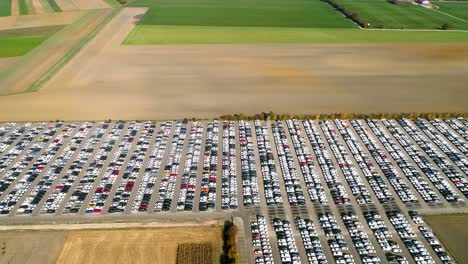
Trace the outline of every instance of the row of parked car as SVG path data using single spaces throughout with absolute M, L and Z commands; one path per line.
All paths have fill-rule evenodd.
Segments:
M 42 200 L 55 181 L 57 179 L 79 147 L 84 140 L 88 133 L 93 127 L 92 123 L 86 122 L 88 123 L 83 123 L 63 149 L 52 163 L 51 165 L 42 176 L 35 186 L 26 196 L 16 213 L 19 214 L 31 214 Z M 70 136 L 77 127 L 75 126 L 70 130 Z M 69 137 L 69 135 L 64 135 L 63 140 Z
M 8 170 L 0 181 L 1 188 L 0 195 L 5 194 L 0 202 L 0 214 L 9 214 L 19 201 L 27 192 L 29 188 L 33 183 L 46 168 L 65 141 L 71 134 L 76 127 L 75 123 L 64 126 L 62 122 L 57 124 L 48 126 L 46 131 L 43 132 L 40 137 L 36 138 L 33 144 L 26 154 L 21 156 L 19 160 Z M 59 130 L 61 132 L 56 135 Z M 26 173 L 20 173 L 24 171 Z
M 447 130 L 441 126 L 436 126 L 437 130 L 431 126 L 427 120 L 423 119 L 414 119 L 414 124 L 419 127 L 434 144 L 438 146 L 457 167 L 466 175 L 468 175 L 468 159 L 466 155 L 466 148 L 464 152 L 460 152 L 455 146 L 459 145 L 464 148 L 464 142 L 459 143 L 459 142 L 455 140 L 455 133 Z M 447 139 L 449 139 L 452 144 L 451 145 Z M 435 120 L 431 122 L 436 122 Z
M 396 162 L 407 179 L 408 179 L 425 202 L 429 204 L 433 204 L 440 203 L 440 198 L 431 186 L 413 164 L 408 157 L 404 152 L 398 145 L 388 134 L 383 128 L 378 121 L 374 120 L 367 120 L 368 125 L 381 143 L 390 155 Z
M 259 120 L 254 122 L 257 143 L 257 147 L 260 161 L 264 192 L 265 200 L 268 207 L 281 206 L 283 203 L 283 199 L 281 193 L 280 187 L 279 178 L 276 167 L 269 134 L 267 126 L 261 124 Z
M 339 131 L 350 151 L 356 161 L 364 176 L 368 182 L 375 195 L 380 203 L 384 204 L 388 204 L 393 199 L 392 194 L 375 167 L 374 164 L 363 148 L 361 143 L 358 141 L 351 128 L 348 122 L 344 120 L 335 120 L 335 123 Z
M 374 211 L 370 211 L 363 213 L 369 227 L 372 231 L 381 249 L 385 252 L 385 256 L 387 261 L 401 264 L 409 264 L 408 260 L 402 255 L 402 250 L 397 242 L 393 238 L 392 233 L 379 213 Z
M 194 122 L 191 127 L 187 145 L 187 149 L 185 158 L 185 162 L 180 184 L 180 187 L 177 205 L 177 210 L 180 211 L 184 210 L 189 211 L 193 210 L 197 182 L 198 164 L 200 160 L 202 143 L 203 129 L 203 124 L 199 122 Z
M 388 211 L 386 213 L 389 220 L 396 230 L 402 241 L 406 247 L 416 263 L 421 264 L 430 264 L 435 262 L 422 242 L 419 240 L 410 224 L 402 213 L 398 211 Z
M 302 240 L 306 253 L 308 263 L 313 264 L 323 264 L 328 263 L 326 256 L 318 235 L 316 228 L 314 224 L 311 220 L 300 217 L 296 217 L 296 223 L 297 227 L 301 235 Z
M 306 144 L 302 131 L 297 120 L 288 120 L 287 125 L 289 129 L 290 136 L 294 147 L 299 164 L 305 183 L 311 202 L 322 204 L 327 204 L 328 202 L 325 192 L 324 187 L 321 182 L 317 171 L 314 165 L 313 159 L 309 149 Z
M 348 185 L 358 204 L 373 204 L 374 202 L 371 197 L 369 192 L 366 187 L 357 170 L 346 149 L 339 139 L 338 134 L 333 126 L 331 120 L 320 122 L 320 126 L 337 163 L 341 170 L 344 177 L 348 184 Z M 338 130 L 342 129 L 339 123 Z
M 186 137 L 187 131 L 187 122 L 182 122 L 180 121 L 176 123 L 174 132 L 167 157 L 163 173 L 156 198 L 156 202 L 154 208 L 155 211 L 169 211 L 172 206 L 172 202 L 176 186 L 178 176 L 180 168 L 180 162 L 182 158 L 184 145 Z
M 465 131 L 459 128 L 456 129 L 458 130 L 452 131 L 446 123 L 439 119 L 428 119 L 427 121 L 433 126 L 452 144 L 464 155 L 465 161 L 466 163 L 466 158 L 468 155 L 468 144 L 466 143 L 466 139 L 461 137 L 460 134 L 465 134 Z
M 440 259 L 442 263 L 447 264 L 453 264 L 455 263 L 445 250 L 443 246 L 437 238 L 433 233 L 431 229 L 427 226 L 424 220 L 419 215 L 416 211 L 409 211 L 409 215 L 413 222 L 417 225 L 419 230 L 423 237 L 427 240 L 428 244 L 432 247 L 434 251 Z
M 382 263 L 380 259 L 376 254 L 376 251 L 369 238 L 367 233 L 363 229 L 363 224 L 358 220 L 358 216 L 352 212 L 342 213 L 341 216 L 344 224 L 347 229 L 355 248 L 363 263 Z
M 26 123 L 23 125 L 18 125 L 12 122 L 13 123 L 7 123 L 0 126 L 0 139 L 1 137 L 0 146 L 0 153 L 4 153 L 12 144 L 16 143 L 15 148 L 10 151 L 6 156 L 1 159 L 0 166 L 0 174 L 8 165 L 9 156 L 17 154 L 16 155 L 20 153 L 22 149 L 18 149 L 17 147 L 23 144 L 28 144 L 27 140 L 29 138 L 25 137 L 21 142 L 16 142 L 18 138 L 20 138 L 32 125 L 32 123 Z
M 53 191 L 45 198 L 45 202 L 42 206 L 39 211 L 40 214 L 55 214 L 71 190 L 73 186 L 75 186 L 78 181 L 77 180 L 85 165 L 92 157 L 97 145 L 100 141 L 109 125 L 102 122 L 97 124 L 96 123 L 94 130 L 79 151 L 76 156 L 68 167 L 68 168 L 57 184 L 53 187 Z
M 222 143 L 222 161 L 221 192 L 221 208 L 224 210 L 233 209 L 237 209 L 238 205 L 237 193 L 237 163 L 236 140 L 235 123 L 232 121 L 224 121 L 223 124 L 222 134 L 223 138 Z
M 207 127 L 204 154 L 203 170 L 200 194 L 199 210 L 202 211 L 211 210 L 215 210 L 216 196 L 216 187 L 218 168 L 217 169 L 218 159 L 218 153 L 219 131 L 219 121 L 215 120 L 215 121 L 208 123 Z
M 406 183 L 398 171 L 392 163 L 390 159 L 378 144 L 374 137 L 371 134 L 365 127 L 365 126 L 361 120 L 350 120 L 351 124 L 378 165 L 392 186 L 402 202 L 406 204 L 411 203 L 417 203 L 418 201 L 412 190 Z
M 301 260 L 299 254 L 297 245 L 294 236 L 290 222 L 286 220 L 279 219 L 278 217 L 273 220 L 273 226 L 275 231 L 281 263 L 286 264 L 300 264 Z
M 450 162 L 432 142 L 424 137 L 422 134 L 410 120 L 404 119 L 398 119 L 397 121 L 399 124 L 408 134 L 431 159 L 442 171 L 447 178 L 462 192 L 465 197 L 468 197 L 468 180 L 458 172 L 454 165 Z
M 299 176 L 291 150 L 287 136 L 282 122 L 278 121 L 271 124 L 273 136 L 278 156 L 280 166 L 282 173 L 284 184 L 288 198 L 289 204 L 293 206 L 298 205 L 305 205 L 305 198 L 303 194 L 300 181 Z
M 255 263 L 269 264 L 273 264 L 274 262 L 271 245 L 269 239 L 268 226 L 264 216 L 260 215 L 256 215 L 256 220 L 252 221 L 250 224 L 252 242 L 254 255 L 255 255 Z
M 320 225 L 323 229 L 324 233 L 328 240 L 328 245 L 336 263 L 342 264 L 347 263 L 355 263 L 354 256 L 350 252 L 349 248 L 345 240 L 341 229 L 334 215 L 330 213 L 320 213 L 318 216 Z
M 442 195 L 448 202 L 452 202 L 456 203 L 464 201 L 463 200 L 438 169 L 436 169 L 433 165 L 423 153 L 416 146 L 396 123 L 394 120 L 382 120 L 382 124 L 385 126 L 395 139 L 412 159 L 414 162 L 433 184 L 434 186 Z
M 466 141 L 468 141 L 468 130 L 460 121 L 462 120 L 454 119 L 444 119 L 443 121 L 447 124 Z M 466 145 L 465 148 L 466 150 Z
M 318 129 L 317 129 L 315 121 L 307 120 L 303 122 L 303 123 L 306 134 L 310 142 L 318 163 L 322 172 L 322 174 L 329 189 L 333 200 L 335 204 L 350 204 L 351 202 L 348 194 L 344 186 L 336 168 L 324 143 Z
M 250 122 L 239 121 L 238 126 L 239 133 L 240 155 L 241 169 L 242 187 L 242 191 L 243 203 L 244 207 L 256 206 L 260 206 L 260 194 L 257 175 L 257 169 L 255 157 L 255 150 L 253 141 L 253 137 Z

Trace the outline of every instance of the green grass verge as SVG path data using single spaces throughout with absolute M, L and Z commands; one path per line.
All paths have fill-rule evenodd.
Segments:
M 54 12 L 54 10 L 48 1 L 49 0 L 40 0 L 40 2 L 45 11 L 49 13 Z
M 119 8 L 123 6 L 116 0 L 103 0 L 112 7 L 115 8 Z
M 296 28 L 265 28 L 243 27 L 205 27 L 183 26 L 159 26 L 137 25 L 134 29 L 124 41 L 124 44 L 136 45 L 155 44 L 233 44 L 278 43 L 362 43 L 429 42 L 468 42 L 468 32 L 440 31 L 417 31 L 381 30 L 337 29 L 318 29 Z
M 10 16 L 11 14 L 11 0 L 0 0 L 0 16 Z
M 468 236 L 468 214 L 451 214 L 449 215 L 430 215 L 424 216 L 425 221 L 429 224 L 432 229 L 434 233 L 439 239 L 445 247 L 454 258 L 457 263 L 468 263 L 468 252 L 466 249 L 466 239 Z
M 10 57 L 21 56 L 27 53 L 34 48 L 43 42 L 47 37 L 45 36 L 32 36 L 28 37 L 0 37 L 0 58 Z
M 257 0 L 253 1 L 249 0 L 200 0 L 196 1 L 190 0 L 138 0 L 127 5 L 132 6 L 141 6 L 150 7 L 150 9 L 139 23 L 141 25 L 173 25 L 196 26 L 223 26 L 270 27 L 331 28 L 352 28 L 357 26 L 349 20 L 343 17 L 343 15 L 327 4 L 318 0 Z
M 54 12 L 60 12 L 62 11 L 58 4 L 53 0 L 47 0 L 47 1 L 52 8 Z
M 26 1 L 28 0 L 18 0 L 19 7 L 19 11 L 20 15 L 27 15 L 28 13 L 28 9 Z
M 351 13 L 355 13 L 362 20 L 370 24 L 370 27 L 375 28 L 390 28 L 413 29 L 439 29 L 443 24 L 447 24 L 456 29 L 461 29 L 468 30 L 468 23 L 433 10 L 426 8 L 410 4 L 392 4 L 384 0 L 333 0 L 339 5 Z
M 437 2 L 433 4 L 440 8 L 435 10 L 438 10 L 460 18 L 463 19 L 468 20 L 468 2 L 457 2 L 459 3 L 451 2 Z

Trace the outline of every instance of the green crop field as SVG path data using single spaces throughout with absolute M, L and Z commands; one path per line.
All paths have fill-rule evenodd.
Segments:
M 436 10 L 438 10 L 460 18 L 466 20 L 468 20 L 468 2 L 456 2 L 458 3 L 452 2 L 437 2 L 433 4 L 440 8 Z
M 34 48 L 39 45 L 50 36 L 58 31 L 64 27 L 62 26 L 43 26 L 45 27 L 24 28 L 5 30 L 0 30 L 0 58 L 4 57 L 8 57 L 21 56 L 27 53 Z
M 0 0 L 0 16 L 10 16 L 11 10 L 11 0 Z
M 390 28 L 413 29 L 440 29 L 443 24 L 448 24 L 454 29 L 461 29 L 468 30 L 468 22 L 460 20 L 430 9 L 410 4 L 392 4 L 385 0 L 333 0 L 339 5 L 351 13 L 357 14 L 360 19 L 370 24 L 370 27 L 375 28 Z
M 138 44 L 142 45 L 147 44 L 239 44 L 246 43 L 250 44 L 261 43 L 384 43 L 407 42 L 468 42 L 468 32 L 442 31 L 423 31 L 423 32 L 388 30 L 383 31 L 378 30 L 341 29 L 285 28 L 243 27 L 224 27 L 170 26 L 156 26 L 142 25 L 136 27 L 130 34 L 124 42 L 124 44 Z
M 43 42 L 47 37 L 45 36 L 32 36 L 30 37 L 0 37 L 0 58 L 4 57 L 8 57 L 21 56 L 27 53 L 34 48 Z
M 129 4 L 131 6 L 144 6 L 151 7 L 139 24 L 142 25 L 173 25 L 196 26 L 219 26 L 272 27 L 327 28 L 348 28 L 357 27 L 351 21 L 343 17 L 343 15 L 327 4 L 318 0 L 258 0 L 254 1 L 246 0 L 202 0 L 198 1 L 190 0 L 138 0 Z

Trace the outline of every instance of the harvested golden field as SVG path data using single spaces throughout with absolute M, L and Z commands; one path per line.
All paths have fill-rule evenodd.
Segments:
M 22 264 L 26 263 L 43 264 L 51 264 L 56 262 L 65 242 L 67 235 L 67 231 L 26 231 L 17 230 L 13 231 L 0 231 L 0 245 L 1 251 L 0 260 L 0 264 Z
M 169 228 L 146 229 L 125 229 L 103 230 L 75 230 L 69 231 L 68 236 L 57 263 L 61 264 L 96 263 L 107 263 L 111 264 L 122 263 L 141 263 L 164 264 L 176 263 L 178 245 L 181 243 L 195 242 L 205 242 L 213 244 L 213 263 L 217 261 L 222 251 L 222 244 L 221 229 L 218 227 L 201 227 L 197 228 L 189 227 L 167 227 Z
M 208 264 L 213 263 L 213 248 L 211 243 L 183 243 L 178 245 L 177 252 L 177 264 L 189 264 L 193 263 L 202 264 Z
M 449 252 L 455 259 L 457 263 L 468 263 L 468 252 L 466 249 L 466 242 L 468 238 L 468 214 L 451 214 L 449 215 L 430 215 L 424 216 L 425 221 L 429 224 L 433 231 L 436 236 L 438 237 Z

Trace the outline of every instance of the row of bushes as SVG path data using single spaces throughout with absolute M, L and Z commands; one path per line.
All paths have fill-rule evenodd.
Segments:
M 407 118 L 411 119 L 420 118 L 456 118 L 461 117 L 466 118 L 468 117 L 468 113 L 464 112 L 456 113 L 372 113 L 368 114 L 350 113 L 342 113 L 320 114 L 279 114 L 269 111 L 271 112 L 263 112 L 259 114 L 250 115 L 238 114 L 230 115 L 226 115 L 220 116 L 220 119 L 227 120 L 268 120 L 266 119 L 275 120 L 300 119 L 312 119 L 316 120 L 333 119 L 390 119 Z
M 360 18 L 358 13 L 348 10 L 342 6 L 338 4 L 335 0 L 321 0 L 329 4 L 335 8 L 337 10 L 353 21 L 361 27 L 364 28 L 368 27 L 368 23 L 364 19 Z
M 223 231 L 223 254 L 221 255 L 220 262 L 222 264 L 235 264 L 239 263 L 239 257 L 237 249 L 237 240 L 238 228 L 234 224 L 232 221 L 225 221 Z

